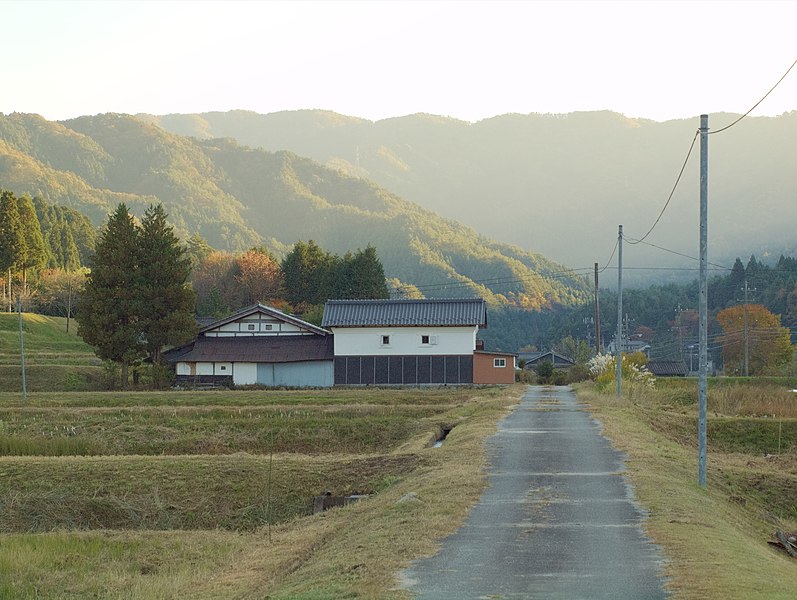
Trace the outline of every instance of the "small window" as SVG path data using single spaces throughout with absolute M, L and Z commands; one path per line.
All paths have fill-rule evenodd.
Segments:
M 267 331 L 271 331 L 273 327 L 271 324 L 266 324 L 264 327 L 265 330 Z
M 429 345 L 430 343 L 430 336 L 428 335 L 422 335 L 421 338 L 421 343 L 424 345 Z
M 506 359 L 504 358 L 495 358 L 494 361 L 494 367 L 497 368 L 502 368 L 506 367 Z
M 381 338 L 381 343 L 383 346 L 387 346 L 390 345 L 390 336 L 388 335 L 382 335 Z
M 249 324 L 248 323 L 247 328 L 249 331 L 254 331 L 255 329 L 255 324 Z
M 225 366 L 227 365 L 221 365 L 220 368 L 221 371 L 225 371 L 227 367 Z

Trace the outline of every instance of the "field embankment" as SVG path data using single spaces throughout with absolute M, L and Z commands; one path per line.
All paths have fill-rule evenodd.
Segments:
M 98 389 L 103 385 L 104 373 L 101 362 L 94 354 L 92 349 L 77 336 L 77 324 L 73 319 L 67 332 L 65 318 L 51 317 L 29 313 L 22 313 L 22 321 L 27 387 L 29 391 L 74 391 Z M 19 330 L 19 316 L 14 313 L 0 313 L 0 392 L 22 392 L 21 348 Z
M 645 527 L 652 538 L 661 545 L 668 560 L 666 571 L 674 598 L 705 599 L 792 599 L 797 588 L 797 562 L 766 544 L 775 529 L 797 531 L 797 395 L 774 383 L 713 383 L 708 390 L 708 486 L 704 489 L 697 486 L 697 386 L 695 380 L 658 381 L 656 391 L 627 386 L 620 401 L 612 394 L 598 393 L 589 383 L 578 387 L 579 398 L 588 403 L 614 444 L 628 455 L 627 469 L 641 504 L 651 512 Z
M 483 487 L 483 440 L 513 400 L 515 387 L 476 389 L 156 392 L 93 392 L 31 393 L 25 403 L 19 393 L 0 393 L 0 597 L 13 599 L 82 597 L 125 598 L 402 598 L 406 593 L 393 589 L 395 573 L 413 558 L 432 552 L 435 540 L 457 527 Z M 346 507 L 311 515 L 312 498 L 328 491 L 334 495 L 367 494 L 368 498 Z M 453 428 L 442 449 L 429 446 L 443 428 Z

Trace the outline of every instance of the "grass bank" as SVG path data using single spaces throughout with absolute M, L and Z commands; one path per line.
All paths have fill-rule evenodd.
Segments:
M 628 473 L 641 503 L 651 512 L 645 526 L 650 536 L 661 545 L 668 560 L 666 571 L 674 598 L 705 599 L 794 599 L 797 582 L 797 562 L 774 550 L 766 543 L 775 528 L 797 530 L 795 483 L 797 479 L 797 456 L 794 446 L 791 397 L 767 383 L 763 390 L 755 384 L 714 385 L 709 390 L 708 485 L 704 490 L 697 485 L 696 415 L 696 383 L 682 382 L 662 382 L 659 390 L 650 391 L 628 386 L 621 401 L 612 394 L 599 393 L 588 383 L 578 387 L 579 398 L 590 406 L 614 444 L 628 455 Z M 781 418 L 789 433 L 789 446 L 777 456 L 764 457 L 763 450 L 771 451 L 774 420 L 749 415 L 772 414 L 773 407 L 782 407 Z

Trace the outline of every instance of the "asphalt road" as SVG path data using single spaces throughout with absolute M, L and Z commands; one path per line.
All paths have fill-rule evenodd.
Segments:
M 666 598 L 660 571 L 662 558 L 657 547 L 646 538 L 640 526 L 645 514 L 634 502 L 633 492 L 623 476 L 623 457 L 600 432 L 600 427 L 578 403 L 569 387 L 530 387 L 519 406 L 499 424 L 498 432 L 487 441 L 491 462 L 488 487 L 460 530 L 445 540 L 437 555 L 414 563 L 402 576 L 404 587 L 416 594 L 417 599 L 568 599 L 644 600 Z

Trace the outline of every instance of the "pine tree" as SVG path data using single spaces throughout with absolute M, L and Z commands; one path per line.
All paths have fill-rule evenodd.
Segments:
M 294 305 L 304 303 L 312 305 L 322 304 L 332 297 L 336 288 L 335 279 L 337 272 L 337 261 L 334 256 L 320 248 L 314 241 L 310 239 L 309 243 L 297 242 L 281 263 L 287 300 Z
M 125 204 L 120 204 L 109 220 L 97 243 L 92 262 L 92 270 L 87 276 L 85 288 L 79 302 L 77 316 L 79 335 L 93 347 L 100 358 L 120 363 L 122 372 L 122 386 L 127 387 L 129 366 L 145 356 L 145 346 L 141 334 L 140 311 L 141 302 L 136 291 L 140 287 L 139 260 L 139 233 Z
M 0 194 L 0 271 L 7 282 L 8 288 L 7 296 L 4 288 L 4 295 L 8 299 L 9 310 L 11 310 L 12 295 L 11 288 L 11 272 L 19 263 L 24 253 L 25 240 L 16 198 L 12 192 L 3 190 Z
M 138 252 L 139 263 L 138 276 L 138 311 L 140 315 L 141 327 L 147 350 L 155 365 L 161 365 L 161 353 L 164 346 L 182 343 L 193 337 L 196 333 L 195 306 L 196 296 L 187 283 L 191 270 L 191 261 L 166 220 L 167 214 L 160 204 L 147 210 L 142 220 Z

